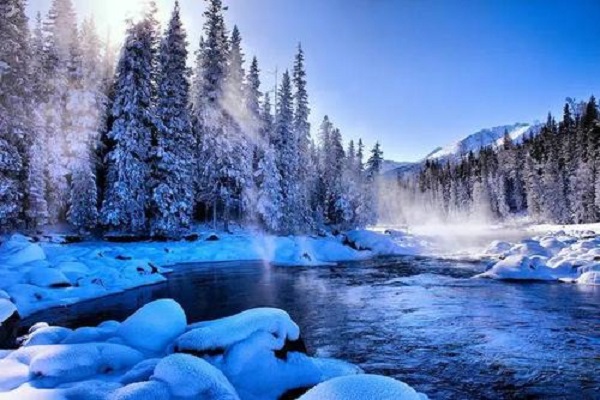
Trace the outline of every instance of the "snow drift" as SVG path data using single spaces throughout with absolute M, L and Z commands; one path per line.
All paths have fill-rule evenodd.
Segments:
M 301 347 L 290 344 L 300 339 L 300 329 L 285 311 L 267 308 L 250 310 L 234 316 L 187 326 L 185 315 L 177 303 L 168 298 L 147 304 L 123 322 L 107 321 L 95 327 L 85 327 L 73 330 L 40 323 L 31 328 L 20 349 L 0 353 L 0 399 L 67 399 L 80 398 L 105 400 L 152 399 L 276 400 L 289 391 L 309 391 L 302 399 L 414 399 L 425 398 L 406 385 L 393 379 L 366 375 L 359 377 L 362 372 L 358 367 L 339 360 L 309 357 Z

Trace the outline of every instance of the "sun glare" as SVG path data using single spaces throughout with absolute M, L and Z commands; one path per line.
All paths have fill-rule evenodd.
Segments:
M 122 40 L 125 34 L 128 20 L 137 20 L 143 12 L 145 0 L 88 0 L 91 12 L 96 22 L 98 29 L 101 34 L 106 33 L 114 40 Z M 166 23 L 170 11 L 173 6 L 173 1 L 167 0 L 157 1 L 158 11 L 158 17 L 161 23 Z

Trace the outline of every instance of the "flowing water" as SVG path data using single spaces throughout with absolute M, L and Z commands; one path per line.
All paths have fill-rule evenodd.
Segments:
M 482 263 L 404 257 L 382 259 L 323 268 L 289 268 L 266 266 L 261 263 L 237 263 L 177 266 L 166 283 L 137 289 L 114 296 L 41 312 L 23 321 L 23 327 L 38 321 L 73 327 L 94 325 L 106 319 L 122 320 L 143 304 L 158 298 L 172 297 L 183 306 L 190 322 L 227 316 L 251 307 L 268 306 L 286 309 L 299 325 L 310 352 L 317 355 L 344 359 L 359 365 L 367 372 L 388 375 L 404 381 L 435 399 L 563 398 L 580 399 L 600 399 L 600 288 L 551 283 L 507 283 L 469 278 L 485 269 Z

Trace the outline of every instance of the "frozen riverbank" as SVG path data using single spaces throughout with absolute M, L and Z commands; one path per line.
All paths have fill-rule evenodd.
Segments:
M 492 242 L 483 255 L 491 258 L 495 262 L 488 270 L 477 277 L 507 280 L 523 280 L 558 281 L 592 285 L 600 285 L 600 236 L 596 233 L 600 231 L 600 224 L 584 225 L 561 226 L 553 225 L 539 225 L 530 227 L 529 231 L 537 233 L 546 233 L 515 243 L 498 241 Z
M 36 242 L 31 238 L 14 234 L 0 245 L 0 322 L 11 316 L 15 306 L 22 317 L 49 307 L 71 304 L 82 300 L 105 296 L 136 287 L 164 281 L 172 265 L 187 263 L 233 261 L 253 261 L 258 260 L 273 264 L 295 266 L 309 266 L 328 265 L 343 261 L 362 260 L 383 255 L 412 255 L 420 252 L 420 246 L 414 238 L 407 235 L 393 237 L 370 231 L 352 231 L 343 235 L 323 237 L 276 237 L 257 233 L 243 232 L 228 234 L 203 232 L 196 241 L 161 242 L 110 243 L 105 241 L 94 241 L 70 244 L 58 243 L 56 235 L 45 241 Z
M 420 400 L 428 398 L 401 382 L 388 378 L 365 375 L 354 365 L 334 359 L 310 357 L 306 354 L 298 326 L 286 312 L 276 309 L 253 309 L 231 317 L 188 325 L 185 313 L 174 300 L 158 300 L 143 307 L 123 322 L 106 321 L 95 327 L 85 327 L 74 330 L 42 324 L 32 327 L 20 350 L 0 352 L 0 399 L 67 399 L 78 398 L 116 400 L 185 398 L 215 400 L 275 400 L 288 393 L 306 400 L 330 400 L 363 398 Z

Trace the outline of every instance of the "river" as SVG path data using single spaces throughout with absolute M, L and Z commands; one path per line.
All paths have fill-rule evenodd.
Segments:
M 23 329 L 39 320 L 70 327 L 93 325 L 107 319 L 122 320 L 145 303 L 160 298 L 174 298 L 185 309 L 189 322 L 223 317 L 254 307 L 268 306 L 285 309 L 299 325 L 309 351 L 315 355 L 340 358 L 360 365 L 365 371 L 395 377 L 436 399 L 561 398 L 600 398 L 600 288 L 554 283 L 510 283 L 470 278 L 485 269 L 484 264 L 430 258 L 400 257 L 345 264 L 335 267 L 305 268 L 275 267 L 257 263 L 231 263 L 176 266 L 167 283 L 136 289 L 113 296 L 40 312 L 22 321 Z

